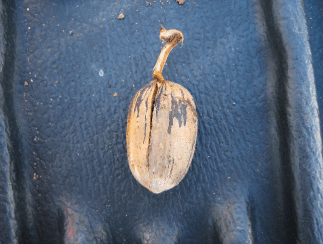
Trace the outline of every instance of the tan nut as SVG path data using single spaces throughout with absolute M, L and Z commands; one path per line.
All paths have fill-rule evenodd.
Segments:
M 159 193 L 172 188 L 178 184 L 183 179 L 189 168 L 194 154 L 197 134 L 197 118 L 196 107 L 192 96 L 184 87 L 178 84 L 165 80 L 161 74 L 164 65 L 171 49 L 181 41 L 183 36 L 181 32 L 174 30 L 169 30 L 173 32 L 176 31 L 179 35 L 169 39 L 163 49 L 159 58 L 155 67 L 153 76 L 155 79 L 137 92 L 131 102 L 129 109 L 127 125 L 127 150 L 129 165 L 132 173 L 139 183 L 154 193 Z M 162 31 L 169 36 L 164 28 Z

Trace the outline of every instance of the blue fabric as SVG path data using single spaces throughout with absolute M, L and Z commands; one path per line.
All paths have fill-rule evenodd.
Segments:
M 323 36 L 323 3 L 317 0 L 193 1 L 187 0 L 182 6 L 173 0 L 144 1 L 64 0 L 7 1 L 2 0 L 1 23 L 0 152 L 0 243 L 267 243 L 323 243 L 322 212 L 322 126 L 323 86 L 322 40 Z M 128 107 L 134 94 L 151 80 L 152 71 L 162 46 L 158 36 L 160 23 L 167 29 L 178 29 L 184 33 L 184 47 L 172 50 L 163 72 L 164 77 L 187 88 L 195 99 L 199 123 L 196 150 L 190 169 L 181 183 L 173 189 L 156 195 L 140 185 L 133 177 L 128 166 L 126 147 L 126 128 Z M 124 19 L 118 20 L 119 13 L 124 13 Z

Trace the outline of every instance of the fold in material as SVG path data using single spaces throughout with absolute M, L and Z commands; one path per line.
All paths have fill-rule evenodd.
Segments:
M 0 124 L 0 243 L 319 243 L 323 243 L 322 212 L 322 147 L 321 130 L 323 95 L 322 76 L 322 12 L 323 6 L 319 1 L 277 0 L 205 1 L 187 1 L 181 6 L 175 1 L 143 1 L 36 1 L 1 1 L 1 49 Z M 127 112 L 132 97 L 142 87 L 151 81 L 152 70 L 161 48 L 159 37 L 159 23 L 167 29 L 179 29 L 185 37 L 182 50 L 174 49 L 163 71 L 164 78 L 184 86 L 194 97 L 199 123 L 195 154 L 190 169 L 180 184 L 172 189 L 156 195 L 141 186 L 132 175 L 127 162 L 126 143 Z M 120 13 L 124 14 L 124 19 L 118 20 Z

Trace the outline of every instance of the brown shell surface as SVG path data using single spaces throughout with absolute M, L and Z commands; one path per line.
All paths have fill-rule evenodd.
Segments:
M 129 165 L 132 173 L 139 183 L 154 193 L 159 193 L 172 188 L 178 184 L 183 179 L 189 168 L 194 154 L 197 134 L 197 118 L 196 107 L 192 96 L 185 88 L 178 84 L 168 81 L 161 83 L 154 80 L 138 91 L 133 98 L 129 108 L 127 127 L 127 150 Z

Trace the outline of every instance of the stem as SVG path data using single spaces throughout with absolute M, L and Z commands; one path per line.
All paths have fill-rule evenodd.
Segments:
M 174 29 L 168 30 L 167 30 L 162 26 L 160 26 L 160 38 L 162 41 L 162 43 L 167 42 L 166 44 L 161 51 L 161 52 L 157 60 L 153 73 L 152 78 L 156 79 L 158 82 L 162 82 L 166 79 L 162 76 L 162 72 L 167 59 L 170 52 L 178 43 L 182 42 L 182 46 L 183 44 L 184 38 L 182 32 Z

